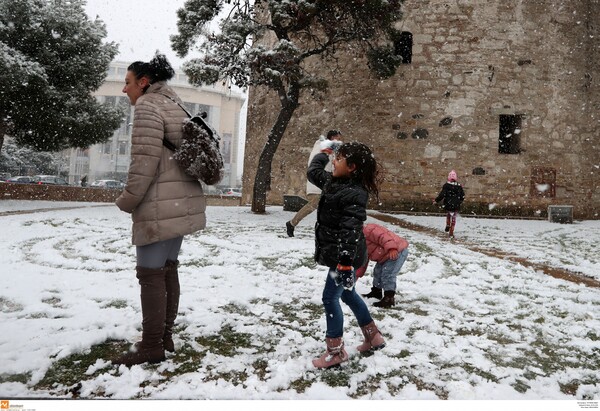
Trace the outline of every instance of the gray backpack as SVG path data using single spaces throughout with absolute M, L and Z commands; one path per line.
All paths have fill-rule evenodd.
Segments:
M 173 157 L 183 169 L 186 174 L 194 178 L 202 181 L 208 185 L 213 185 L 219 182 L 223 177 L 223 172 L 224 164 L 219 145 L 220 138 L 214 129 L 208 125 L 204 119 L 207 115 L 205 112 L 199 115 L 193 116 L 178 102 L 173 98 L 167 95 L 162 94 L 176 103 L 185 111 L 189 118 L 183 121 L 182 130 L 182 141 L 178 148 L 164 136 L 163 141 L 163 145 L 173 152 Z

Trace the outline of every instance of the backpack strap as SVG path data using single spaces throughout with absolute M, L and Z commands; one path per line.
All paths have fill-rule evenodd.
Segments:
M 192 115 L 188 112 L 186 108 L 175 99 L 172 97 L 166 94 L 162 93 L 156 93 L 168 98 L 175 103 L 186 113 L 189 118 L 192 118 Z M 174 151 L 178 148 L 173 143 L 164 137 L 162 138 L 163 146 L 172 151 Z

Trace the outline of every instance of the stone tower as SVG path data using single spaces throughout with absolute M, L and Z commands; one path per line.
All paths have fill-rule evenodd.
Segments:
M 316 99 L 305 93 L 273 160 L 271 188 L 268 197 L 270 204 L 282 204 L 283 195 L 305 195 L 306 162 L 313 142 L 330 128 L 340 128 L 344 134 L 344 141 L 360 141 L 369 145 L 384 168 L 386 179 L 381 188 L 379 204 L 372 202 L 371 207 L 386 210 L 434 210 L 431 205 L 451 169 L 456 170 L 467 195 L 462 213 L 544 216 L 548 204 L 573 204 L 575 218 L 600 218 L 600 0 L 405 0 L 404 19 L 397 24 L 403 34 L 395 49 L 405 60 L 391 79 L 380 81 L 370 74 L 364 58 L 341 53 L 336 62 L 321 68 L 329 80 L 329 91 Z M 250 89 L 244 171 L 244 194 L 246 202 L 251 194 L 257 160 L 278 110 L 277 95 L 260 88 Z

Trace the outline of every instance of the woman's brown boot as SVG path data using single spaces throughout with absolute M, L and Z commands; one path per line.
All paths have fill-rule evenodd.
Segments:
M 136 343 L 129 352 L 124 354 L 117 358 L 111 361 L 115 364 L 123 364 L 129 366 L 147 362 L 154 363 L 163 361 L 165 358 L 163 343 L 163 336 L 165 331 L 166 299 L 165 271 L 164 267 L 156 269 L 141 267 L 136 267 L 137 275 L 141 288 L 142 328 L 142 341 Z
M 180 293 L 180 285 L 178 277 L 178 261 L 167 260 L 165 267 L 166 281 L 166 315 L 165 328 L 163 338 L 163 345 L 165 350 L 171 352 L 175 351 L 174 343 L 172 337 L 174 323 L 178 313 Z

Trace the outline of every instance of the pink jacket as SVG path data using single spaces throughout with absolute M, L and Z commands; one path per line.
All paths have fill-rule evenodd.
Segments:
M 400 252 L 407 248 L 409 244 L 404 238 L 400 237 L 391 231 L 384 227 L 376 224 L 365 224 L 363 227 L 363 231 L 366 241 L 368 253 L 368 260 L 383 263 L 389 259 L 389 251 L 394 249 Z M 366 270 L 367 266 L 365 265 L 357 270 L 357 277 L 362 276 Z

